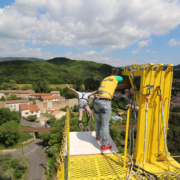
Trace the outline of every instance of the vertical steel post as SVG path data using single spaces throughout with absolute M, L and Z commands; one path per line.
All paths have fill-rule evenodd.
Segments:
M 144 146 L 143 159 L 143 167 L 144 169 L 145 160 L 146 146 L 146 140 L 147 136 L 146 138 L 147 134 L 147 123 L 148 113 L 149 101 L 149 97 L 146 97 L 146 107 L 145 112 L 146 110 L 145 120 L 145 124 L 144 137 Z
M 130 109 L 130 107 L 127 111 L 127 117 L 126 128 L 126 132 L 125 143 L 124 156 L 124 169 L 126 166 L 126 161 L 127 147 L 128 135 L 129 123 Z
M 67 125 L 68 123 L 67 130 L 67 138 L 68 142 L 67 146 L 68 154 L 68 177 L 70 173 L 70 139 L 69 135 L 70 131 L 70 121 L 69 123 L 70 119 L 69 109 L 68 111 L 68 115 L 67 113 L 68 120 L 67 118 L 68 122 Z

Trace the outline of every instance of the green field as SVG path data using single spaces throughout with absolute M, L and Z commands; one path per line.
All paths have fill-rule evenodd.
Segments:
M 62 89 L 66 87 L 66 84 L 50 84 L 50 88 L 54 88 L 58 87 Z M 20 90 L 23 86 L 27 85 L 31 86 L 31 84 L 17 84 Z M 71 87 L 73 87 L 73 84 L 67 84 Z

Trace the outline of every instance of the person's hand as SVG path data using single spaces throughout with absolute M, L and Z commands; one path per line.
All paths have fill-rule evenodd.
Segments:
M 66 83 L 68 90 L 70 88 Z

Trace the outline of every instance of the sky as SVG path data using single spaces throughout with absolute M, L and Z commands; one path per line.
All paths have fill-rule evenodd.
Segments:
M 85 60 L 108 64 L 117 67 L 134 64 L 143 64 L 152 63 L 157 64 L 161 63 L 166 64 L 180 64 L 180 0 L 152 0 L 148 1 L 140 0 L 38 0 L 0 0 L 0 57 L 34 57 L 47 60 L 56 57 L 65 57 L 76 60 Z

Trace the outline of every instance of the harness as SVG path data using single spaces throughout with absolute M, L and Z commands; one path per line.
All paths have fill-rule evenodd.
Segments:
M 101 94 L 106 93 L 107 94 L 112 98 L 111 94 L 110 93 L 105 91 L 97 90 L 95 94 L 95 98 L 93 99 L 96 99 L 96 94 Z M 105 113 L 107 112 L 103 109 L 101 109 L 99 113 L 104 113 Z M 94 113 L 97 114 L 98 114 L 98 113 L 94 108 Z
M 77 99 L 80 101 L 80 99 L 81 99 L 88 100 L 84 98 L 84 97 L 86 93 L 84 93 L 81 98 Z M 86 104 L 82 107 L 78 107 L 78 109 L 82 109 L 86 107 L 87 106 L 89 105 L 87 104 Z
M 105 93 L 109 95 L 112 100 L 112 97 L 110 93 L 105 91 L 97 90 L 95 94 L 96 97 L 96 94 L 101 94 Z

